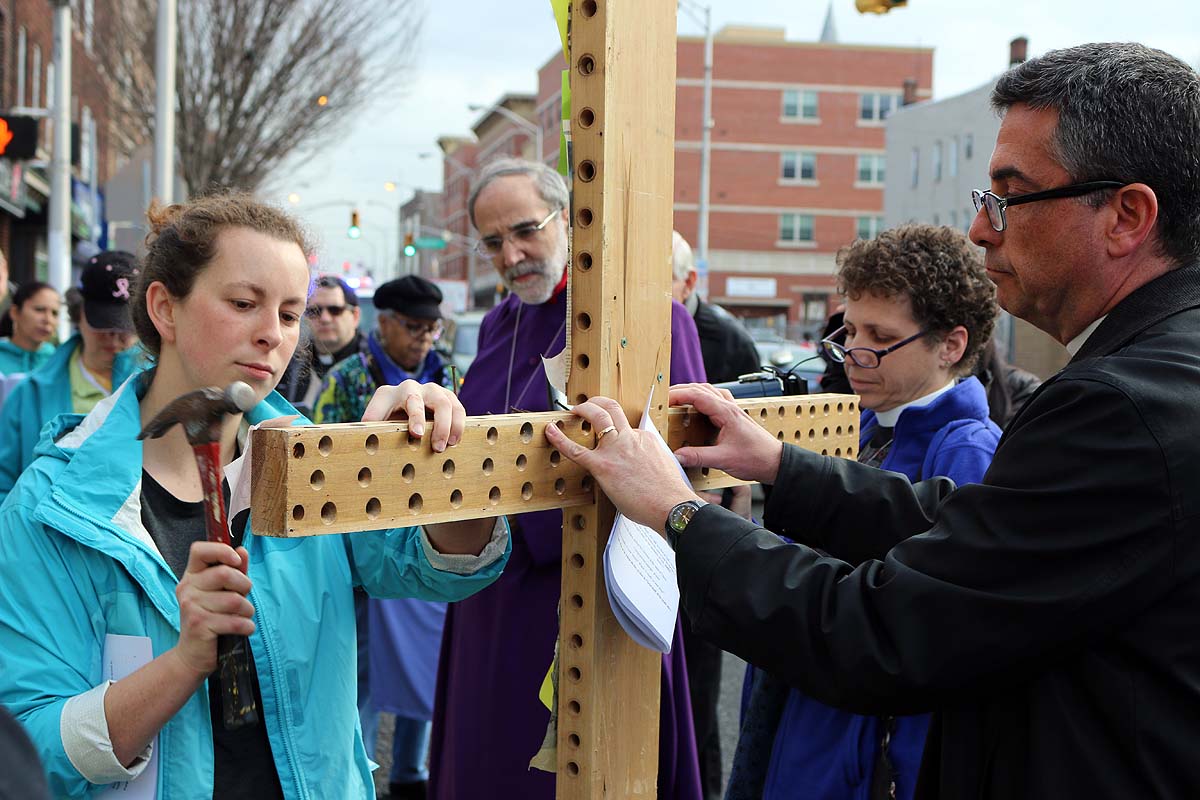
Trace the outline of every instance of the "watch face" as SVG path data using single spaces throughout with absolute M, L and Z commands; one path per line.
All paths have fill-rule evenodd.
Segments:
M 669 524 L 676 532 L 681 532 L 686 528 L 692 517 L 698 509 L 698 505 L 693 501 L 689 501 L 678 505 L 673 508 L 669 516 Z

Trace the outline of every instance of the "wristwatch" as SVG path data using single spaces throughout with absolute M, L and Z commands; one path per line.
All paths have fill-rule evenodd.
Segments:
M 672 550 L 676 549 L 679 537 L 684 531 L 697 511 L 707 503 L 695 500 L 688 500 L 675 505 L 668 514 L 665 529 L 667 541 Z

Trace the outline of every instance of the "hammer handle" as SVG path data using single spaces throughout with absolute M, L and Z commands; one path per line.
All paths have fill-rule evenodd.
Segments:
M 217 674 L 221 688 L 224 726 L 228 731 L 259 723 L 253 683 L 255 679 L 248 637 L 235 635 L 219 635 L 217 646 Z M 204 497 L 206 532 L 208 541 L 232 545 L 227 522 L 227 515 L 222 488 L 222 476 L 219 441 L 192 445 L 199 469 Z

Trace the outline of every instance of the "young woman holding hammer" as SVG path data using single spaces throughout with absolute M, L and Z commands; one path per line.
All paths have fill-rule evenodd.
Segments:
M 205 388 L 243 382 L 241 409 L 209 420 L 225 464 L 237 454 L 239 426 L 295 413 L 274 390 L 297 345 L 310 282 L 307 239 L 294 219 L 245 195 L 225 193 L 150 212 L 152 230 L 133 298 L 134 323 L 154 366 L 127 382 L 86 417 L 58 417 L 54 443 L 23 475 L 0 511 L 0 700 L 17 717 L 35 742 L 55 796 L 83 797 L 105 784 L 135 780 L 156 782 L 158 798 L 372 797 L 374 793 L 368 759 L 359 736 L 355 700 L 355 631 L 352 589 L 362 585 L 370 594 L 452 601 L 468 596 L 496 579 L 508 556 L 508 533 L 502 524 L 482 538 L 416 528 L 288 540 L 254 536 L 252 518 L 240 531 L 239 547 L 206 541 L 202 485 L 193 452 L 197 415 L 214 414 L 214 401 L 176 402 Z M 367 409 L 366 420 L 404 412 L 439 451 L 460 438 L 466 414 L 449 390 L 410 381 L 380 389 Z M 233 689 L 217 668 L 218 636 L 248 637 L 248 669 L 238 702 L 255 707 L 257 722 L 230 729 L 223 706 Z M 166 416 L 179 422 L 159 437 L 139 441 L 138 433 Z

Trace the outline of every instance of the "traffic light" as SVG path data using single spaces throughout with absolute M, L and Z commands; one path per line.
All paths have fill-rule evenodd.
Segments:
M 856 7 L 859 13 L 868 13 L 883 14 L 895 8 L 905 6 L 908 0 L 856 0 Z
M 410 233 L 405 234 L 403 252 L 406 257 L 411 257 L 415 255 L 417 251 L 417 249 L 415 245 L 414 234 Z
M 358 239 L 361 235 L 361 230 L 359 224 L 359 212 L 356 210 L 352 210 L 350 224 L 347 231 L 348 238 L 353 239 Z
M 15 160 L 31 159 L 35 157 L 38 139 L 38 120 L 32 117 L 8 115 L 0 115 L 0 157 Z

